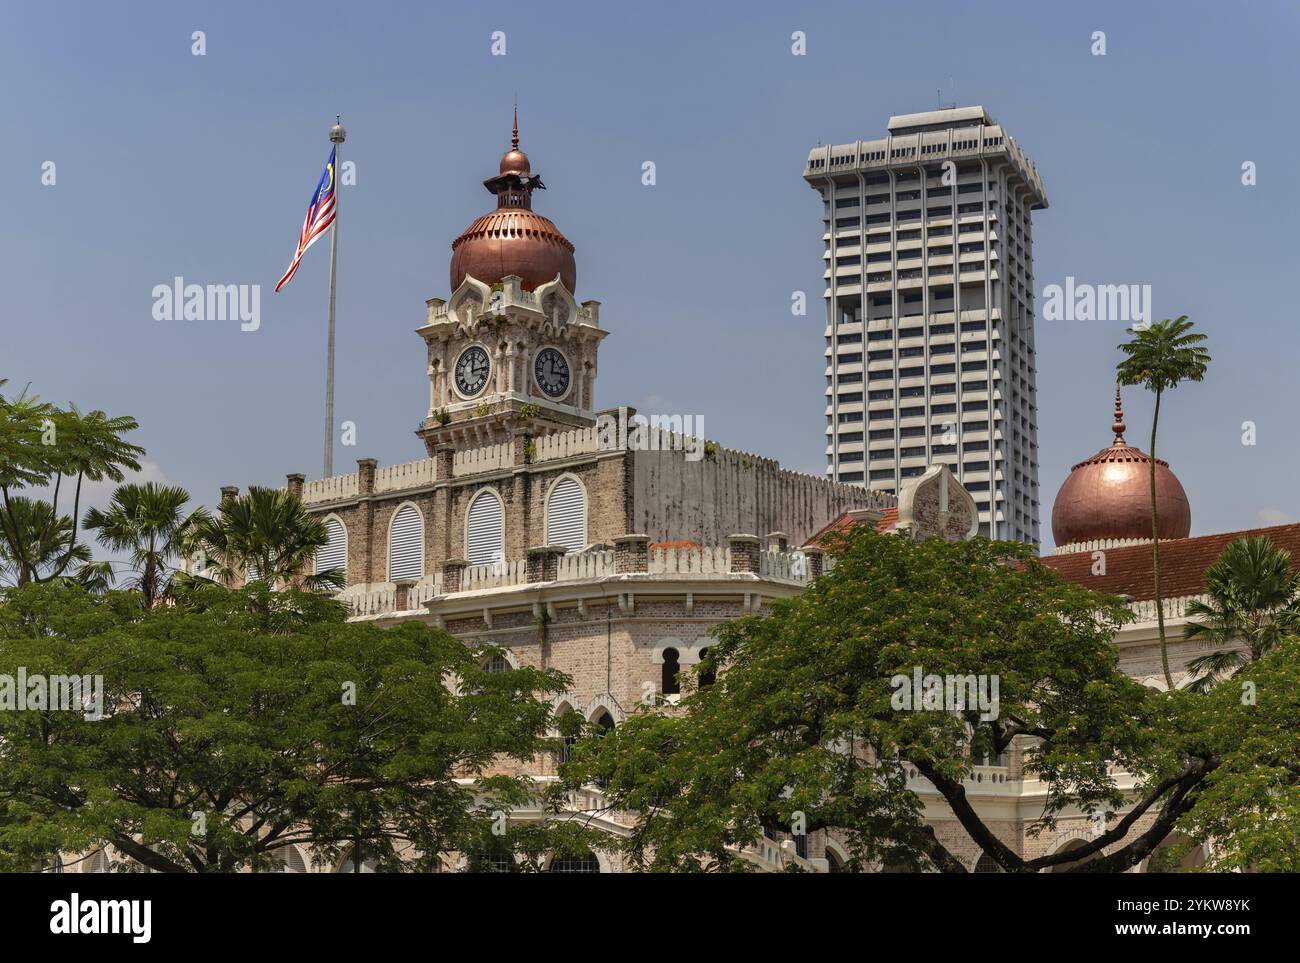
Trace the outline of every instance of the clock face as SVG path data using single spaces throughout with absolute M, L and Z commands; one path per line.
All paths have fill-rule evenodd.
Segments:
M 455 365 L 455 373 L 456 385 L 462 394 L 469 397 L 479 394 L 487 384 L 491 367 L 491 361 L 486 351 L 480 346 L 474 345 L 462 352 Z
M 554 399 L 562 398 L 568 391 L 570 383 L 570 369 L 566 357 L 557 349 L 552 347 L 542 348 L 536 356 L 534 366 L 536 383 L 545 395 Z

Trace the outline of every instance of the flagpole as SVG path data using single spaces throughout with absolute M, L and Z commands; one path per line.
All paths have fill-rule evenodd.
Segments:
M 341 144 L 345 141 L 346 133 L 340 122 L 340 115 L 336 115 L 336 123 L 330 130 L 330 140 L 335 146 L 333 185 L 334 221 L 332 226 L 328 318 L 324 463 L 324 477 L 331 477 L 333 473 L 334 401 L 335 328 L 337 241 L 339 227 L 338 214 L 340 195 Z

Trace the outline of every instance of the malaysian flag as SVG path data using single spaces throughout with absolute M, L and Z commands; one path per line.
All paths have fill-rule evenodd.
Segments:
M 294 275 L 305 253 L 335 222 L 335 177 L 337 145 L 332 149 L 325 169 L 312 196 L 292 261 L 287 270 L 276 286 L 277 293 Z

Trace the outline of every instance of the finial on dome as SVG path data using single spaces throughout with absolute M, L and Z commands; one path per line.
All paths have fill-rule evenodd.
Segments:
M 512 150 L 517 150 L 519 145 L 518 119 L 517 114 L 517 101 L 514 107 L 514 119 L 512 135 Z
M 1124 446 L 1127 444 L 1124 437 L 1126 426 L 1123 415 L 1121 397 L 1121 386 L 1117 381 L 1114 411 L 1114 421 L 1112 425 L 1112 429 L 1115 433 L 1114 446 Z

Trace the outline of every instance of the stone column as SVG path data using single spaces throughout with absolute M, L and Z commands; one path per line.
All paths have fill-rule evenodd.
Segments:
M 362 496 L 357 515 L 360 525 L 360 539 L 349 539 L 349 555 L 348 566 L 356 572 L 356 578 L 349 581 L 372 582 L 376 580 L 374 532 L 374 505 L 366 496 L 373 495 L 377 462 L 374 458 L 357 459 L 358 473 L 358 492 Z M 356 551 L 359 544 L 361 551 Z
M 801 550 L 807 561 L 808 575 L 810 579 L 818 577 L 822 575 L 825 569 L 824 550 L 819 547 L 811 546 L 806 546 Z
M 641 534 L 625 534 L 614 538 L 615 552 L 615 572 L 619 574 L 648 572 L 649 547 L 649 536 Z
M 403 579 L 395 581 L 395 599 L 394 610 L 399 612 L 408 610 L 409 605 L 409 596 L 411 587 L 416 584 L 416 580 L 412 579 Z
M 531 463 L 532 458 L 529 453 L 531 447 L 530 442 L 534 441 L 532 433 L 522 430 L 514 430 L 511 435 L 512 457 L 513 465 L 525 465 Z
M 302 497 L 305 480 L 305 475 L 301 473 L 293 473 L 286 476 L 287 482 L 287 490 L 289 494 L 301 499 Z
M 426 571 L 432 571 L 437 562 L 452 556 L 453 552 L 465 550 L 452 548 L 452 534 L 458 522 L 464 519 L 452 519 L 452 488 L 450 484 L 453 470 L 454 445 L 447 443 L 439 443 L 434 448 L 435 471 L 434 476 L 436 484 L 432 496 L 432 511 L 426 525 Z
M 566 553 L 566 549 L 560 546 L 536 546 L 528 549 L 526 567 L 528 583 L 553 581 L 557 578 L 558 559 Z
M 783 553 L 788 551 L 788 545 L 789 537 L 785 532 L 777 532 L 769 533 L 766 538 L 768 551 L 777 551 Z
M 359 481 L 358 486 L 359 493 L 363 495 L 373 494 L 377 464 L 377 460 L 372 458 L 357 459 Z
M 435 462 L 435 481 L 451 480 L 453 472 L 453 461 L 456 447 L 448 443 L 436 445 L 434 454 Z
M 239 490 L 238 486 L 222 486 L 220 490 L 221 494 L 220 504 L 224 505 L 238 498 L 239 494 Z
M 442 569 L 443 578 L 442 583 L 442 594 L 453 594 L 461 591 L 462 576 L 469 563 L 464 559 L 457 558 L 444 561 Z
M 757 573 L 759 569 L 759 562 L 760 540 L 757 536 L 746 534 L 732 534 L 728 539 L 730 554 L 730 572 L 735 573 Z

